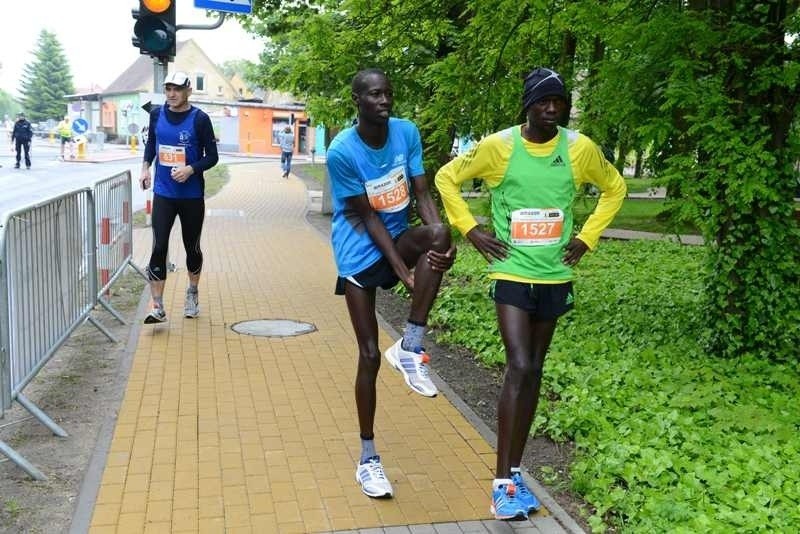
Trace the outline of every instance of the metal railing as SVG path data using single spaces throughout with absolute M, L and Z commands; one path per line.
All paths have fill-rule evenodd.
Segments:
M 120 321 L 125 322 L 103 297 L 128 264 L 144 275 L 132 262 L 131 182 L 130 173 L 126 172 L 97 182 L 93 188 L 82 188 L 8 213 L 0 223 L 0 419 L 15 400 L 57 436 L 66 437 L 67 433 L 34 404 L 22 394 L 23 390 L 79 326 L 88 320 L 110 340 L 116 341 L 110 332 L 90 314 L 99 302 Z M 0 439 L 0 452 L 36 479 L 46 479 L 41 472 Z
M 106 297 L 112 284 L 124 273 L 127 266 L 134 267 L 143 277 L 147 277 L 132 261 L 133 224 L 132 219 L 132 181 L 130 171 L 126 171 L 94 183 L 93 192 L 95 201 L 97 248 L 97 301 L 121 323 L 125 325 L 125 320 L 110 304 Z

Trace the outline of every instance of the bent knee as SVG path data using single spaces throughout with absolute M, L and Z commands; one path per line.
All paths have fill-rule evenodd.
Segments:
M 439 252 L 445 252 L 451 247 L 451 235 L 450 228 L 446 225 L 442 223 L 429 224 L 429 228 L 431 233 L 431 246 L 430 248 Z

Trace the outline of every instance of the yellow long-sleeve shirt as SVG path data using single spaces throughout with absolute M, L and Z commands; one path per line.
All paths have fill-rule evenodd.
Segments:
M 437 172 L 435 183 L 440 192 L 448 220 L 464 236 L 478 224 L 461 195 L 461 184 L 467 180 L 482 179 L 490 190 L 502 182 L 513 148 L 512 127 L 488 136 L 475 145 L 471 150 L 448 163 Z M 564 130 L 568 136 L 568 152 L 576 191 L 583 183 L 590 183 L 596 186 L 601 192 L 596 208 L 584 225 L 577 237 L 591 249 L 595 249 L 603 231 L 610 223 L 621 206 L 627 191 L 626 184 L 614 166 L 608 162 L 597 145 L 587 136 L 571 130 Z M 525 150 L 533 156 L 545 156 L 555 151 L 560 134 L 545 143 L 533 143 L 521 138 Z

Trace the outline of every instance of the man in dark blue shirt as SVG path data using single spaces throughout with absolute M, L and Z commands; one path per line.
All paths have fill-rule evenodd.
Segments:
M 218 163 L 216 140 L 210 119 L 206 113 L 189 104 L 188 99 L 191 94 L 191 84 L 187 74 L 178 71 L 168 75 L 164 83 L 166 104 L 151 111 L 140 181 L 143 190 L 151 186 L 151 164 L 155 161 L 155 176 L 153 182 L 152 228 L 153 232 L 153 249 L 147 270 L 153 303 L 152 310 L 144 320 L 145 324 L 164 323 L 167 319 L 163 302 L 163 294 L 166 277 L 166 263 L 170 233 L 176 217 L 180 217 L 189 281 L 185 299 L 184 316 L 192 319 L 199 315 L 198 286 L 203 260 L 200 241 L 205 211 L 203 173 Z
M 30 150 L 30 146 L 33 135 L 32 127 L 30 122 L 26 120 L 24 113 L 20 112 L 14 125 L 11 137 L 11 141 L 15 148 L 16 152 L 16 158 L 15 169 L 20 168 L 21 154 L 22 149 L 24 149 L 24 157 L 27 170 L 31 168 Z

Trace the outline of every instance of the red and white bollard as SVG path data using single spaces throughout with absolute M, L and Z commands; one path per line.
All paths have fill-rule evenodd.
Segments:
M 150 226 L 152 221 L 152 195 L 149 189 L 146 192 L 146 203 L 145 207 L 146 223 L 147 226 Z
M 101 220 L 100 237 L 100 241 L 98 250 L 99 254 L 99 270 L 101 287 L 105 287 L 108 283 L 110 279 L 110 270 L 108 263 L 111 258 L 111 252 L 110 248 L 111 240 L 111 226 L 109 217 L 102 217 Z

